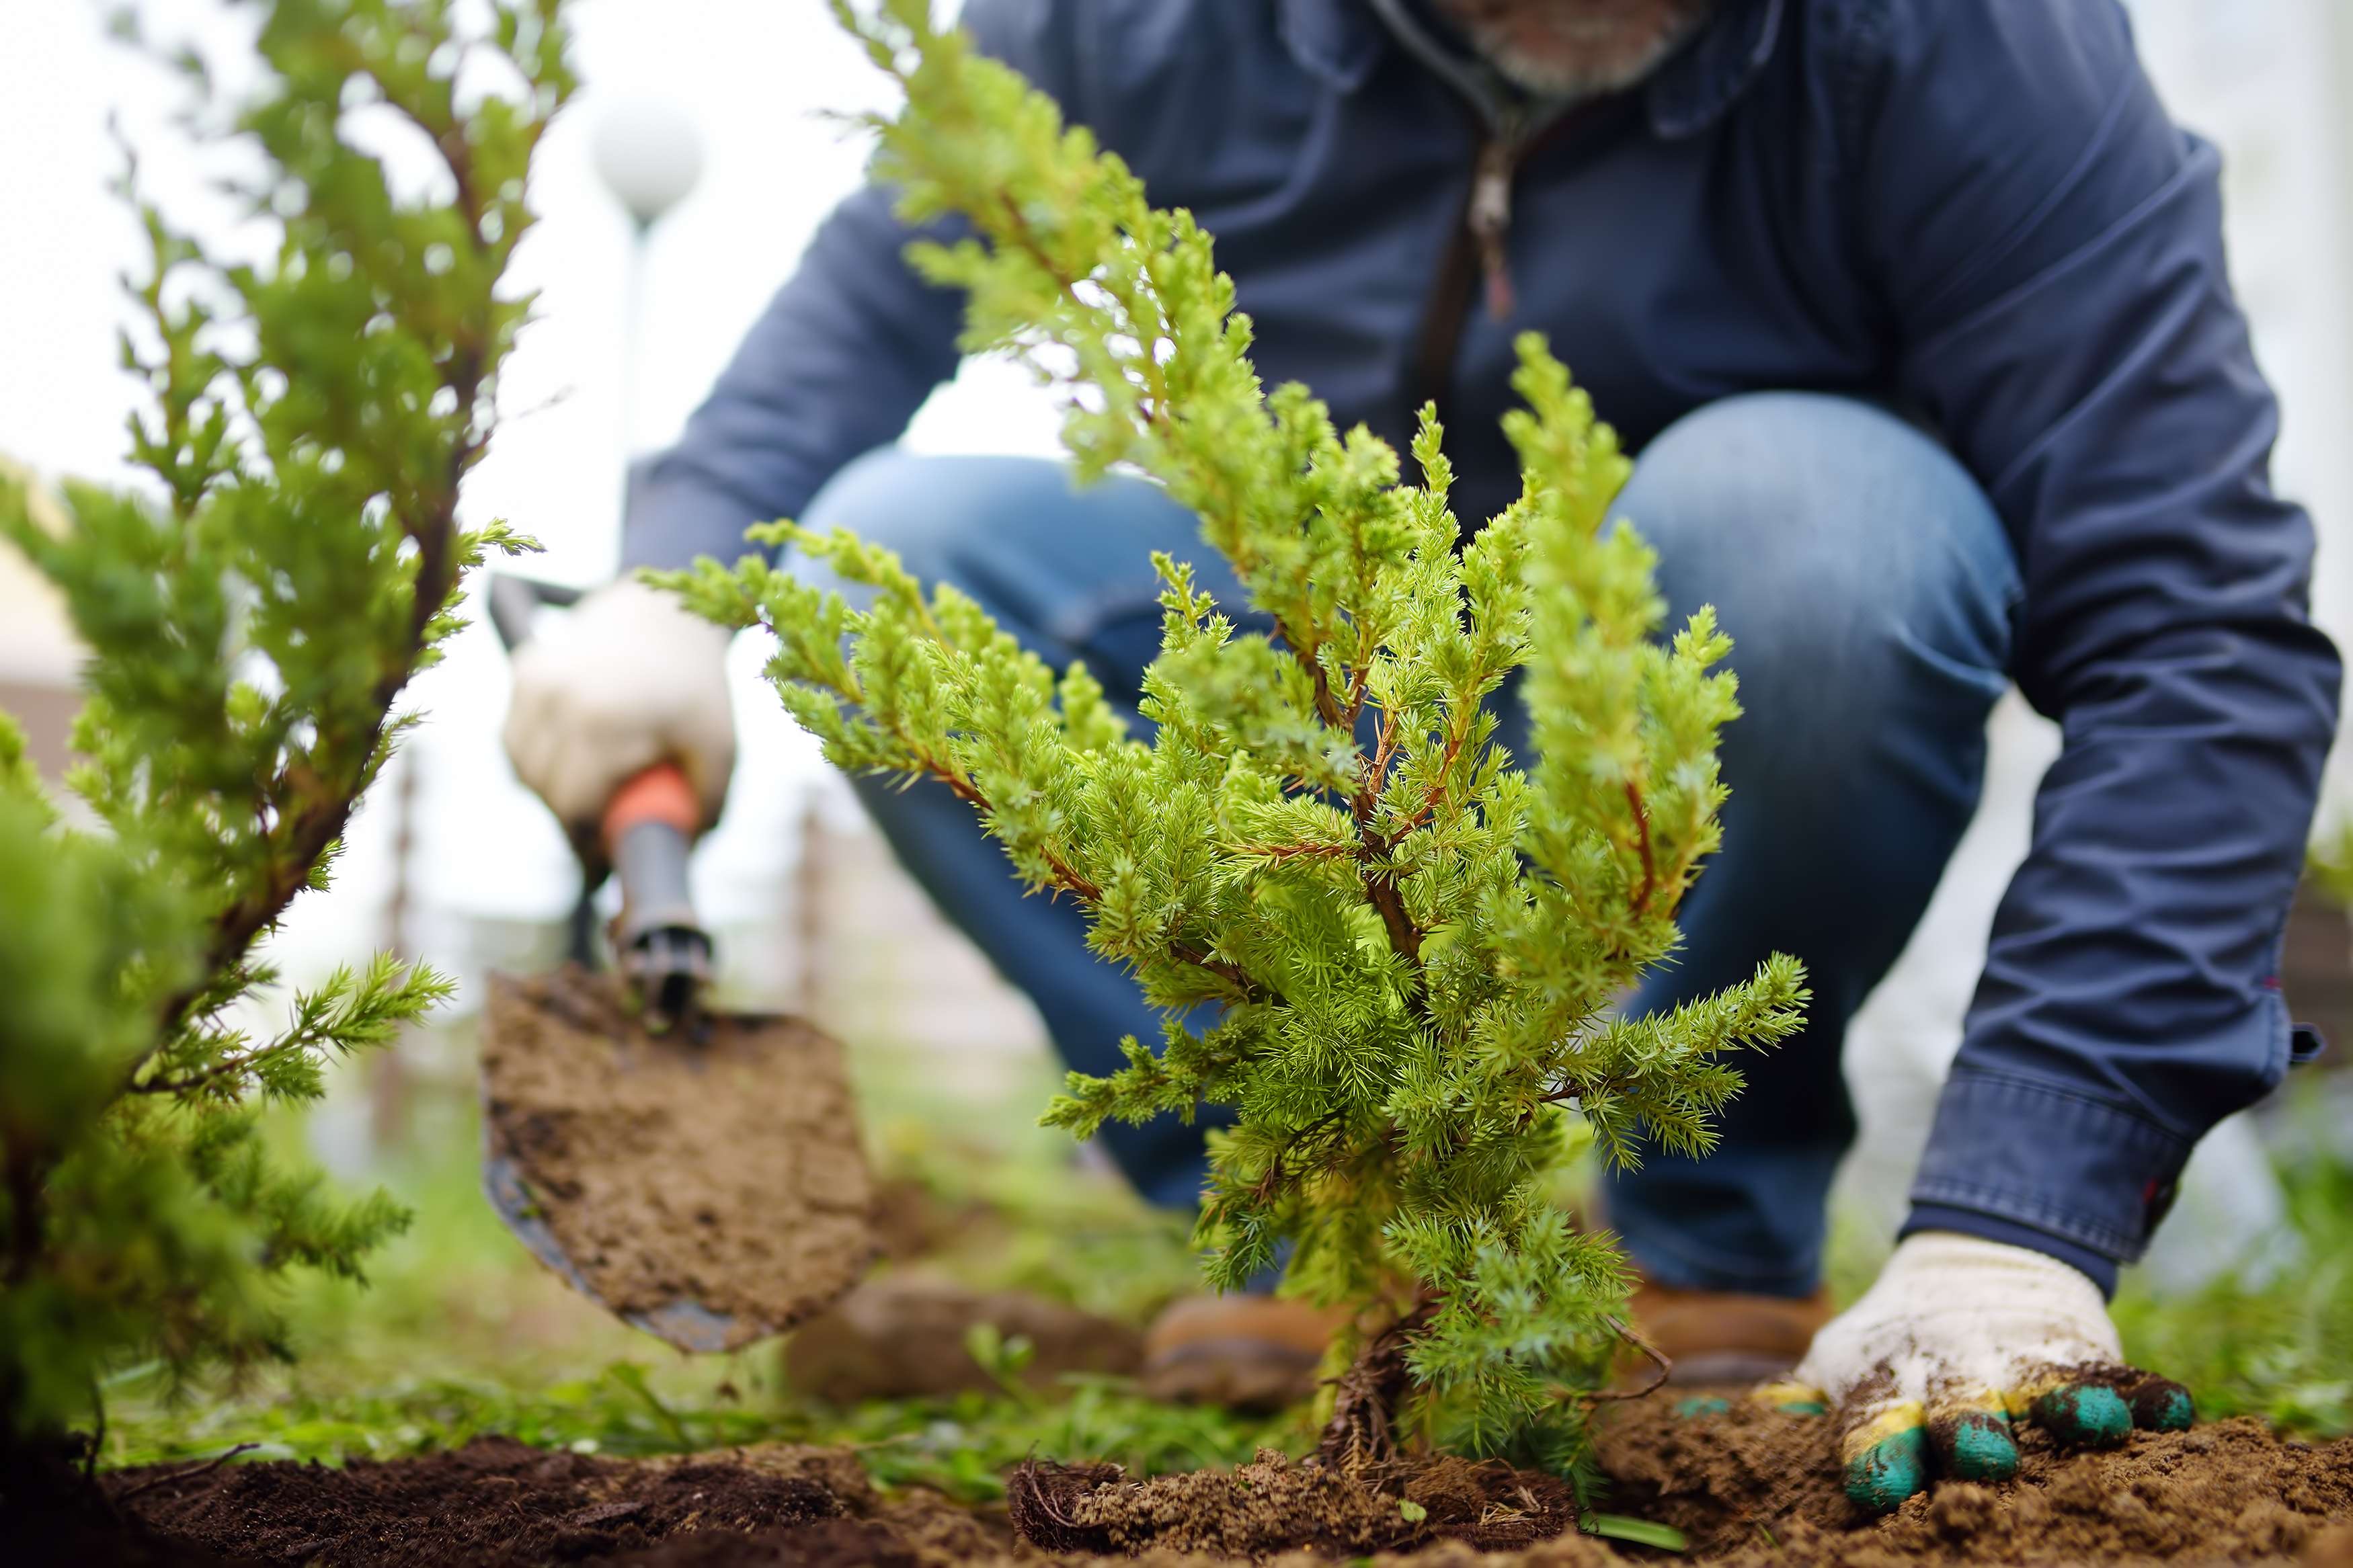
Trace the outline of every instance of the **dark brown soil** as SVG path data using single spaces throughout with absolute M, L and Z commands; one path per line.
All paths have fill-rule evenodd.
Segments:
M 723 1341 L 693 1348 L 731 1348 L 794 1325 L 825 1307 L 853 1284 L 875 1255 L 872 1189 L 837 1043 L 796 1019 L 713 1014 L 693 1035 L 649 1036 L 624 1005 L 616 980 L 572 967 L 544 976 L 493 981 L 481 1058 L 491 1152 L 510 1161 L 526 1184 L 532 1218 L 543 1223 L 579 1280 L 617 1312 L 662 1332 L 663 1312 L 690 1302 L 734 1323 Z
M 236 1466 L 127 1498 L 126 1506 L 156 1532 L 227 1556 L 263 1563 L 331 1563 L 345 1568 L 454 1563 L 514 1565 L 602 1560 L 688 1531 L 747 1532 L 842 1516 L 845 1489 L 862 1484 L 862 1475 L 835 1454 L 786 1455 L 758 1468 L 733 1462 L 648 1466 L 534 1449 L 507 1439 L 487 1437 L 445 1456 L 395 1462 L 354 1462 L 341 1469 L 290 1463 Z
M 1029 1467 L 1014 1478 L 1011 1521 L 921 1493 L 879 1496 L 848 1452 L 772 1447 L 645 1464 L 596 1459 L 488 1439 L 438 1458 L 332 1469 L 284 1463 L 111 1477 L 107 1483 L 132 1522 L 153 1533 L 51 1561 L 350 1565 L 596 1563 L 662 1568 L 841 1568 L 868 1563 L 902 1568 L 1136 1560 L 1163 1568 L 1244 1560 L 1298 1566 L 1359 1558 L 1425 1568 L 1598 1568 L 1671 1558 L 1576 1534 L 1569 1494 L 1553 1479 L 1452 1460 L 1375 1470 L 1372 1489 L 1268 1452 L 1237 1471 L 1132 1482 L 1110 1467 Z M 2254 1420 L 2221 1421 L 2179 1434 L 2139 1434 L 2116 1452 L 2060 1456 L 2030 1434 L 2021 1479 L 2001 1489 L 1950 1484 L 1880 1521 L 1861 1519 L 1838 1492 L 1829 1425 L 1734 1402 L 1723 1412 L 1680 1416 L 1673 1402 L 1646 1401 L 1615 1413 L 1601 1441 L 1611 1510 L 1675 1524 L 1692 1537 L 1691 1561 L 1739 1568 L 1797 1564 L 1888 1568 L 1974 1564 L 2198 1564 L 2230 1562 L 2353 1568 L 2353 1439 L 2317 1446 L 2276 1438 Z

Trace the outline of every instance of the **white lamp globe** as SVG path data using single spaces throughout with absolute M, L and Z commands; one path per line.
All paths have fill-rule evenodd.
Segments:
M 593 133 L 592 153 L 600 180 L 641 228 L 650 226 L 691 192 L 702 172 L 702 157 L 700 139 L 689 116 L 670 104 L 652 100 L 634 100 L 615 105 L 601 116 Z

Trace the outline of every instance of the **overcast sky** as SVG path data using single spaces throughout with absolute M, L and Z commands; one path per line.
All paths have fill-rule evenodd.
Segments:
M 507 424 L 465 495 L 471 516 L 505 516 L 549 547 L 531 570 L 565 582 L 595 583 L 613 570 L 622 468 L 619 389 L 628 224 L 596 178 L 589 148 L 599 118 L 617 105 L 657 100 L 687 111 L 704 143 L 701 184 L 652 236 L 634 412 L 638 449 L 663 445 L 698 401 L 830 205 L 858 180 L 865 150 L 818 113 L 883 104 L 888 87 L 837 34 L 818 0 L 586 0 L 573 8 L 584 90 L 547 136 L 533 177 L 540 225 L 516 258 L 517 280 L 543 290 L 541 311 L 505 376 L 503 405 L 530 413 Z M 111 110 L 141 153 L 151 194 L 203 229 L 218 216 L 165 121 L 176 85 L 107 38 L 96 0 L 0 0 L 0 447 L 47 471 L 120 478 L 123 420 L 139 391 L 116 367 L 112 335 L 123 313 L 117 278 L 142 255 L 136 226 L 106 188 L 120 162 L 106 128 Z M 495 742 L 505 702 L 503 658 L 480 627 L 415 689 L 432 718 L 411 749 L 422 764 L 415 874 L 424 900 L 485 914 L 553 915 L 570 899 L 569 856 L 543 811 L 511 780 Z M 737 696 L 746 756 L 723 835 L 700 859 L 710 918 L 731 919 L 767 896 L 785 856 L 797 786 L 818 764 L 754 674 L 757 649 L 739 645 Z M 1040 395 L 1007 367 L 983 367 L 928 406 L 912 439 L 936 450 L 1053 450 L 1053 416 Z M 315 914 L 297 939 L 321 958 L 374 940 L 366 921 L 388 876 L 387 818 L 381 807 L 355 830 L 337 919 Z M 233 51 L 239 21 L 210 0 L 159 0 L 143 6 L 152 37 L 194 36 Z

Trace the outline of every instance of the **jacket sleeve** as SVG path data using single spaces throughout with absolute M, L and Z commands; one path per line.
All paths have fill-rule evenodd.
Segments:
M 896 218 L 892 191 L 870 183 L 842 202 L 819 227 L 795 270 L 757 321 L 675 445 L 633 471 L 622 548 L 624 568 L 682 566 L 702 553 L 731 561 L 744 552 L 743 532 L 754 523 L 797 515 L 834 473 L 862 453 L 897 438 L 929 393 L 955 372 L 963 296 L 923 282 L 905 263 L 902 251 L 919 233 Z M 962 20 L 982 47 L 1066 102 L 1068 21 L 1057 19 L 1058 0 L 968 0 Z M 955 226 L 940 223 L 923 232 L 944 238 Z
M 2042 1247 L 2113 1283 L 2116 1262 L 2138 1256 L 2196 1140 L 2282 1079 L 2292 1041 L 2277 977 L 2279 945 L 2337 714 L 2339 659 L 2306 613 L 2313 533 L 2306 514 L 2274 493 L 2267 470 L 2278 416 L 2225 274 L 2217 153 L 2171 122 L 2139 66 L 2123 12 L 2110 0 L 1874 0 L 1875 24 L 1850 32 L 1840 138 L 1862 199 L 1861 243 L 1901 353 L 1901 385 L 1987 489 L 2012 537 L 2021 573 L 2012 672 L 2028 700 L 2063 728 L 2063 750 L 2040 788 L 2031 851 L 1998 910 L 1985 971 L 1914 1189 L 1912 1228 L 1957 1228 Z

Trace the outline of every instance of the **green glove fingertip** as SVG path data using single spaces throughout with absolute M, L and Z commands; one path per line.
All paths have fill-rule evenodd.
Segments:
M 1846 1456 L 1843 1489 L 1857 1506 L 1872 1513 L 1890 1512 L 1909 1497 L 1926 1489 L 1927 1447 L 1923 1408 L 1916 1403 L 1905 1403 L 1886 1410 L 1847 1432 L 1841 1445 Z
M 1993 1407 L 1968 1407 L 1932 1416 L 1928 1428 L 1940 1472 L 1956 1479 L 1996 1483 L 2012 1479 L 2020 1466 L 2020 1455 L 2006 1412 Z
M 1926 1447 L 1923 1432 L 1917 1427 L 1882 1439 L 1848 1462 L 1845 1477 L 1845 1492 L 1855 1504 L 1873 1513 L 1890 1512 L 1912 1496 L 1926 1488 Z
M 2135 1426 L 2145 1430 L 2164 1432 L 2186 1430 L 2195 1423 L 2195 1404 L 2188 1388 L 2168 1379 L 2152 1375 L 2144 1378 L 2133 1390 L 2128 1402 Z
M 2122 1394 L 2113 1387 L 2100 1383 L 2078 1382 L 2060 1384 L 2036 1396 L 2030 1406 L 2032 1418 L 2063 1444 L 2111 1448 L 2124 1443 L 2134 1426 L 2133 1412 Z

